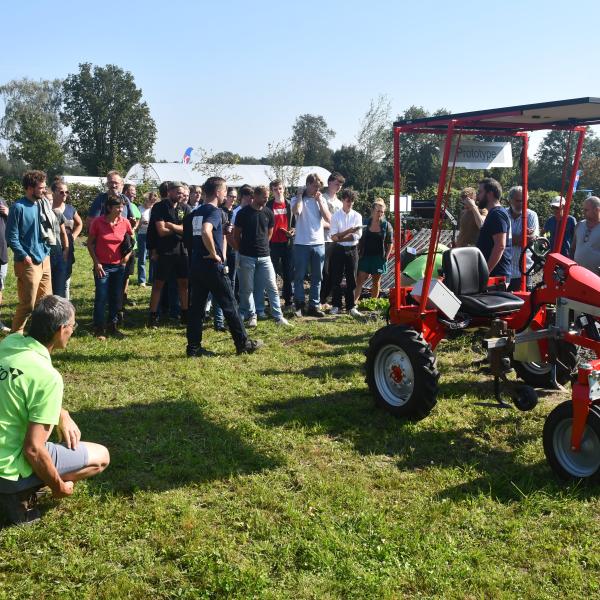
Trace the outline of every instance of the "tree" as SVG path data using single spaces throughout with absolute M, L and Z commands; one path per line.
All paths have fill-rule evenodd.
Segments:
M 302 149 L 298 146 L 290 138 L 282 141 L 268 144 L 268 152 L 266 157 L 266 163 L 270 165 L 270 169 L 265 169 L 265 173 L 270 180 L 279 179 L 283 184 L 284 188 L 289 188 L 298 184 L 304 159 L 304 155 Z
M 563 177 L 563 167 L 567 150 L 570 131 L 553 130 L 546 134 L 535 155 L 535 164 L 532 170 L 530 187 L 540 188 L 557 191 L 561 189 Z M 589 127 L 584 140 L 582 155 L 583 162 L 591 158 L 600 156 L 600 140 Z M 570 168 L 577 144 L 577 134 L 574 133 L 571 138 L 570 151 L 567 163 L 566 179 L 570 174 Z
M 600 194 L 600 155 L 598 156 L 590 156 L 582 161 L 582 172 L 580 187 L 593 190 L 593 194 L 597 196 Z
M 25 161 L 30 167 L 52 172 L 60 171 L 65 161 L 65 150 L 59 113 L 62 100 L 62 83 L 59 79 L 35 81 L 24 79 L 11 81 L 0 87 L 0 92 L 5 104 L 5 112 L 0 124 L 1 135 L 9 142 L 8 148 L 9 156 L 12 161 Z
M 231 183 L 241 178 L 231 170 L 231 167 L 239 164 L 240 155 L 229 152 L 216 152 L 199 147 L 196 150 L 196 154 L 200 159 L 193 165 L 193 170 L 197 171 L 207 178 L 212 177 L 221 177 Z
M 391 129 L 391 108 L 389 100 L 381 94 L 376 100 L 371 100 L 370 105 L 360 124 L 360 128 L 357 137 L 357 152 L 355 157 L 357 170 L 355 176 L 358 186 L 363 192 L 367 192 L 377 176 L 381 174 L 381 164 L 383 160 L 391 156 L 392 145 L 389 138 L 389 133 Z
M 420 190 L 437 183 L 440 166 L 439 151 L 440 137 L 432 134 L 402 135 L 400 148 L 401 168 L 401 173 L 405 187 L 404 191 L 411 193 Z M 413 106 L 409 107 L 399 118 L 403 120 L 415 119 L 430 116 L 429 112 L 422 107 Z M 448 114 L 446 109 L 438 109 L 432 116 Z M 387 176 L 390 181 L 393 177 L 393 173 L 388 171 Z
M 361 163 L 364 159 L 356 145 L 342 145 L 339 149 L 334 151 L 332 157 L 333 165 L 333 169 L 343 175 L 346 180 L 346 186 L 350 187 L 359 188 L 360 184 L 358 174 L 361 169 Z
M 142 101 L 142 91 L 136 87 L 132 74 L 114 65 L 93 66 L 89 63 L 79 64 L 79 73 L 69 75 L 63 84 L 64 106 L 61 116 L 63 123 L 71 128 L 70 146 L 76 158 L 94 175 L 103 174 L 111 169 L 125 169 L 137 162 L 147 162 L 153 148 L 156 136 L 156 126 L 146 102 Z
M 332 166 L 332 151 L 329 147 L 329 141 L 334 137 L 335 132 L 329 128 L 325 120 L 322 116 L 318 116 L 307 114 L 299 116 L 294 123 L 291 141 L 292 146 L 299 149 L 303 155 L 303 164 L 309 166 L 319 166 L 330 169 Z

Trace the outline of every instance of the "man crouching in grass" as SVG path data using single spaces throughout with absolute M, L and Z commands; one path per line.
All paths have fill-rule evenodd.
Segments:
M 52 365 L 50 355 L 55 349 L 65 349 L 76 326 L 74 307 L 70 302 L 58 296 L 50 295 L 39 301 L 32 314 L 27 337 L 17 333 L 7 336 L 0 344 L 0 512 L 12 523 L 30 522 L 39 518 L 39 511 L 34 507 L 39 489 L 47 484 L 55 498 L 71 496 L 75 482 L 101 473 L 109 464 L 109 452 L 105 447 L 94 443 L 80 441 L 80 430 L 67 411 L 62 408 L 63 386 L 62 376 Z M 60 444 L 48 442 L 53 426 L 57 426 Z

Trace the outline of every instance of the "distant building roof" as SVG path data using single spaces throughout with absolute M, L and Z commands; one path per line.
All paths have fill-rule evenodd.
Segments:
M 178 162 L 176 163 L 152 163 L 145 165 L 138 163 L 129 170 L 125 177 L 125 181 L 133 183 L 140 183 L 147 180 L 151 180 L 159 184 L 165 181 L 182 181 L 190 185 L 202 185 L 207 178 L 212 175 L 218 175 L 226 179 L 228 186 L 238 187 L 245 184 L 253 186 L 262 185 L 268 185 L 270 181 L 276 178 L 275 172 L 270 165 L 215 165 L 196 163 L 187 164 Z M 299 176 L 296 181 L 289 183 L 293 186 L 304 185 L 306 177 L 309 173 L 317 173 L 326 182 L 330 174 L 329 170 L 315 166 L 305 166 L 299 168 Z M 299 167 L 284 167 L 290 174 Z

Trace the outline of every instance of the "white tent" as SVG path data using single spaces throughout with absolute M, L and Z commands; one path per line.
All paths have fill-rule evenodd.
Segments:
M 77 184 L 95 187 L 101 188 L 105 187 L 106 177 L 77 176 L 68 175 L 64 175 L 62 178 L 66 184 Z
M 159 184 L 164 181 L 181 181 L 190 185 L 202 185 L 207 178 L 212 175 L 217 175 L 226 179 L 228 186 L 238 187 L 245 184 L 253 186 L 262 185 L 268 185 L 270 181 L 276 178 L 273 168 L 269 165 L 212 165 L 197 163 L 185 164 L 179 163 L 152 163 L 144 165 L 138 163 L 129 170 L 125 177 L 125 181 L 133 183 L 141 183 L 145 181 L 153 181 Z M 304 185 L 306 177 L 309 173 L 317 173 L 325 184 L 331 172 L 321 167 L 311 166 L 300 167 L 298 181 L 292 182 L 293 186 Z M 285 167 L 288 173 L 292 173 L 297 167 Z

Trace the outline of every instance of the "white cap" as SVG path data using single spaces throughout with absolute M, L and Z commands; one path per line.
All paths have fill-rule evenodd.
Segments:
M 559 208 L 563 206 L 565 202 L 563 198 L 560 196 L 555 196 L 551 202 L 550 206 L 553 208 L 555 207 Z

